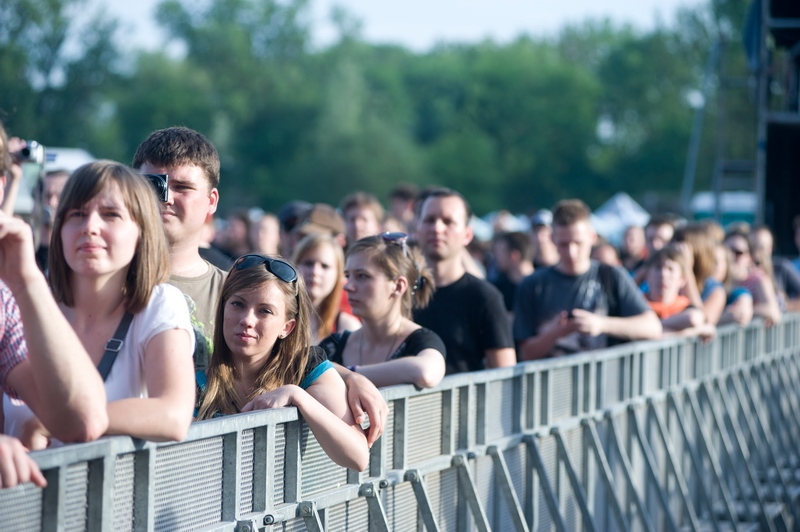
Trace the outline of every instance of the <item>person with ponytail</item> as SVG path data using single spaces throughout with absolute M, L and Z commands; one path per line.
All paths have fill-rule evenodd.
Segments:
M 361 319 L 363 325 L 359 330 L 337 332 L 322 341 L 320 345 L 326 352 L 330 360 L 367 377 L 378 387 L 409 383 L 421 388 L 437 386 L 445 374 L 445 346 L 437 334 L 411 321 L 412 309 L 426 306 L 435 289 L 433 277 L 420 252 L 408 245 L 408 235 L 397 232 L 367 237 L 357 241 L 348 248 L 344 273 L 347 280 L 344 289 L 348 296 L 354 315 Z
M 255 254 L 248 254 L 238 258 L 231 269 L 223 286 L 215 317 L 214 350 L 207 369 L 196 373 L 198 393 L 195 415 L 196 421 L 255 410 L 291 406 L 296 407 L 324 451 L 338 465 L 360 471 L 368 466 L 369 453 L 366 435 L 354 419 L 348 406 L 345 384 L 319 347 L 310 347 L 310 303 L 303 281 L 292 264 L 281 259 Z

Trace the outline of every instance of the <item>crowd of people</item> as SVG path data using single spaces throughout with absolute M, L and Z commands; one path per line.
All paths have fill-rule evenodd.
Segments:
M 34 217 L 27 221 L 12 215 L 20 174 L 20 141 L 0 129 L 0 325 L 0 386 L 3 392 L 0 477 L 3 487 L 31 481 L 42 487 L 46 480 L 26 452 L 117 433 L 159 442 L 183 440 L 192 422 L 263 409 L 294 405 L 333 462 L 360 471 L 368 467 L 369 449 L 382 434 L 389 411 L 378 388 L 398 384 L 434 387 L 448 374 L 511 366 L 520 362 L 589 351 L 627 341 L 686 335 L 713 338 L 717 325 L 763 319 L 768 326 L 779 322 L 783 312 L 800 307 L 800 263 L 772 257 L 772 235 L 768 228 L 684 221 L 672 216 L 654 215 L 645 227 L 628 227 L 619 249 L 599 237 L 593 229 L 587 205 L 569 198 L 531 216 L 530 233 L 498 229 L 489 246 L 476 241 L 470 221 L 473 215 L 467 197 L 450 188 L 398 185 L 385 208 L 374 195 L 359 191 L 345 197 L 339 206 L 294 200 L 274 213 L 252 210 L 232 210 L 219 225 L 214 219 L 220 199 L 220 160 L 215 148 L 201 133 L 179 126 L 155 131 L 140 144 L 130 165 L 104 160 L 43 174 L 35 190 Z

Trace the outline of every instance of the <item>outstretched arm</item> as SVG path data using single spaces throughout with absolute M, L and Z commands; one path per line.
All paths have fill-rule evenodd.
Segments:
M 355 367 L 356 372 L 368 378 L 377 387 L 389 386 L 399 384 L 413 384 L 420 388 L 429 388 L 438 384 L 445 375 L 445 363 L 443 355 L 437 350 L 429 348 L 421 351 L 415 356 L 408 356 L 380 363 Z
M 576 331 L 593 336 L 604 334 L 627 340 L 651 340 L 660 338 L 662 334 L 662 325 L 655 312 L 649 310 L 637 315 L 626 317 L 601 316 L 582 309 L 575 309 L 573 322 Z
M 485 350 L 485 359 L 487 368 L 496 368 L 514 366 L 517 362 L 515 349 L 508 347 L 510 348 L 505 348 L 489 349 Z
M 526 361 L 542 359 L 547 357 L 560 338 L 570 333 L 570 320 L 566 312 L 562 312 L 546 322 L 540 327 L 535 336 L 528 337 L 519 343 L 519 356 L 520 360 Z
M 757 283 L 753 286 L 754 315 L 763 318 L 767 326 L 771 326 L 780 322 L 782 315 L 773 283 L 766 275 L 759 277 Z
M 355 423 L 347 403 L 345 384 L 335 371 L 327 370 L 306 390 L 294 385 L 285 385 L 273 391 L 258 396 L 242 408 L 242 412 L 287 406 L 296 406 L 317 440 L 328 456 L 338 465 L 360 471 L 365 470 L 369 463 L 369 451 L 365 434 L 359 425 Z
M 2 341 L 7 342 L 15 333 L 24 336 L 27 347 L 27 357 L 11 369 L 6 378 L 5 386 L 15 392 L 28 404 L 54 436 L 66 442 L 94 440 L 105 432 L 108 422 L 106 411 L 106 396 L 102 380 L 82 344 L 53 299 L 45 278 L 35 263 L 31 228 L 23 221 L 0 212 L 0 276 L 14 295 L 13 300 L 5 301 L 6 329 Z M 20 320 L 14 320 L 13 315 L 18 306 Z

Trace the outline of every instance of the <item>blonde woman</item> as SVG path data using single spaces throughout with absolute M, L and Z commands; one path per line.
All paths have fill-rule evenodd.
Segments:
M 344 253 L 340 245 L 330 234 L 317 233 L 306 236 L 297 244 L 292 262 L 296 265 L 305 282 L 306 289 L 315 312 L 311 314 L 312 345 L 316 345 L 322 339 L 335 332 L 348 330 L 352 331 L 361 327 L 360 321 L 350 313 L 342 309 L 344 277 Z

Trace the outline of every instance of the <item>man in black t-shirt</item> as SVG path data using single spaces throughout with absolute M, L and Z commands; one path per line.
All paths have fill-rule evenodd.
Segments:
M 436 281 L 436 290 L 428 307 L 414 311 L 414 321 L 436 332 L 444 342 L 447 350 L 447 374 L 513 365 L 517 362 L 510 327 L 501 294 L 494 286 L 467 273 L 462 258 L 466 247 L 473 235 L 469 223 L 471 211 L 467 202 L 458 192 L 444 188 L 437 188 L 427 192 L 419 208 L 417 237 Z
M 518 344 L 520 360 L 531 360 L 605 347 L 609 337 L 624 340 L 658 339 L 662 333 L 661 323 L 628 274 L 621 269 L 599 264 L 590 258 L 592 247 L 596 241 L 596 235 L 591 226 L 589 209 L 581 200 L 563 200 L 554 208 L 552 237 L 559 255 L 559 262 L 554 266 L 540 269 L 520 283 L 516 294 L 514 316 L 514 337 Z

